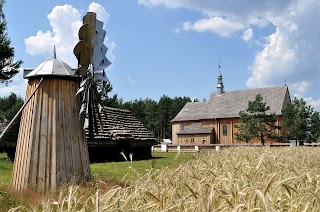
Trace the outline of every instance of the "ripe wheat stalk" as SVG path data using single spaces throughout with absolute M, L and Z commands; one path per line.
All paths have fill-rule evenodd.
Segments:
M 42 203 L 41 207 L 36 210 L 73 211 L 320 211 L 320 148 L 299 148 L 231 148 L 216 152 L 201 153 L 194 159 L 173 169 L 167 168 L 160 170 L 150 168 L 146 175 L 141 175 L 137 181 L 130 182 L 124 187 L 117 186 L 107 191 L 91 189 L 91 194 L 86 198 L 76 185 L 62 191 L 58 201 L 48 200 Z

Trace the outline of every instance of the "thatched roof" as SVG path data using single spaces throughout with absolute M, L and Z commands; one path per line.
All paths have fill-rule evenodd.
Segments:
M 242 90 L 231 91 L 227 91 L 220 95 L 212 93 L 209 101 L 205 102 L 195 102 L 187 103 L 172 121 L 172 122 L 179 121 L 191 121 L 208 119 L 223 118 L 230 118 L 239 117 L 239 111 L 247 109 L 249 101 L 254 101 L 257 94 L 261 94 L 265 103 L 270 107 L 269 113 L 274 113 L 278 115 L 282 115 L 283 110 L 286 103 L 286 96 L 289 96 L 288 86 L 282 86 L 280 87 L 276 87 L 262 88 Z
M 99 130 L 98 133 L 94 133 L 94 137 L 93 141 L 88 141 L 88 145 L 97 145 L 107 143 L 114 143 L 124 141 L 134 141 L 135 143 L 139 143 L 139 145 L 146 145 L 155 144 L 155 139 L 153 134 L 133 115 L 131 111 L 127 110 L 109 107 L 104 107 L 102 112 L 100 113 L 101 115 L 103 130 Z

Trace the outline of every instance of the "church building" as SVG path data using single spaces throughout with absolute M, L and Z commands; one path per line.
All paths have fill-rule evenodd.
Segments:
M 219 72 L 217 86 L 217 92 L 211 94 L 209 101 L 199 102 L 190 102 L 186 104 L 171 122 L 172 126 L 172 144 L 237 144 L 243 142 L 235 140 L 235 134 L 238 130 L 237 125 L 240 125 L 240 119 L 239 112 L 246 110 L 249 101 L 254 101 L 257 95 L 261 94 L 266 105 L 270 107 L 269 113 L 275 113 L 278 117 L 276 124 L 279 126 L 283 126 L 283 113 L 286 106 L 291 101 L 289 91 L 287 86 L 272 87 L 230 91 L 224 91 L 223 79 L 220 69 Z M 286 139 L 285 127 L 276 131 L 281 137 L 283 143 Z M 253 143 L 261 143 L 258 140 Z M 265 143 L 270 143 L 274 141 L 267 141 Z

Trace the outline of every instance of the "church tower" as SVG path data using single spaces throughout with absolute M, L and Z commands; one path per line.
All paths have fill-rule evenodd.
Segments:
M 220 61 L 219 64 L 219 72 L 217 86 L 217 94 L 220 95 L 224 93 L 223 77 L 222 76 L 220 68 L 221 68 Z

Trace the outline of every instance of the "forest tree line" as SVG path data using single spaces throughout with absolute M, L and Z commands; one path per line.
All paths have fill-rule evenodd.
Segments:
M 154 135 L 159 142 L 163 138 L 171 138 L 172 136 L 171 121 L 179 112 L 187 102 L 191 102 L 190 97 L 177 97 L 171 98 L 166 95 L 161 96 L 158 101 L 149 98 L 143 99 L 137 99 L 125 102 L 115 94 L 111 97 L 106 96 L 112 89 L 112 85 L 107 85 L 107 89 L 103 89 L 107 93 L 105 93 L 100 90 L 101 100 L 101 106 L 107 106 L 130 110 Z M 316 111 L 302 99 L 294 98 L 284 111 L 285 121 L 285 126 L 287 129 L 287 139 L 292 139 L 300 141 L 313 142 L 320 139 L 320 113 Z M 13 118 L 23 104 L 23 99 L 12 92 L 9 96 L 0 97 L 0 117 L 9 121 Z M 253 114 L 260 112 L 264 114 L 269 108 L 263 101 L 263 99 L 257 99 L 251 103 L 250 101 L 246 111 L 250 113 L 250 104 L 253 104 Z M 257 125 L 251 123 L 257 120 L 255 116 L 248 118 L 243 113 L 240 113 L 241 120 L 245 127 L 248 121 L 250 127 Z M 261 135 L 261 129 L 268 129 L 266 128 L 261 128 L 260 125 L 266 122 L 274 123 L 273 119 L 277 117 L 270 119 L 270 115 L 264 115 L 259 118 L 260 127 L 257 134 Z M 244 128 L 238 136 L 240 140 L 248 141 L 254 137 L 252 134 L 247 134 L 247 127 Z M 260 119 L 265 117 L 266 121 L 261 121 Z M 257 131 L 250 129 L 251 133 Z M 266 132 L 262 134 L 268 135 Z M 258 104 L 260 107 L 256 108 Z
M 142 99 L 137 99 L 129 101 L 124 101 L 120 98 L 119 100 L 116 94 L 112 98 L 102 98 L 101 102 L 102 106 L 107 106 L 130 110 L 151 132 L 153 132 L 156 139 L 160 141 L 163 138 L 171 138 L 171 125 L 170 121 L 175 117 L 186 103 L 192 100 L 188 97 L 177 97 L 171 98 L 166 95 L 162 95 L 158 102 L 150 98 Z M 13 93 L 8 96 L 0 97 L 0 117 L 10 121 L 18 111 L 23 104 L 22 98 Z
M 164 138 L 171 138 L 172 136 L 171 131 L 172 133 L 171 125 L 170 121 L 177 115 L 187 102 L 191 102 L 190 97 L 176 97 L 172 98 L 166 95 L 161 96 L 158 101 L 149 98 L 143 99 L 137 99 L 129 101 L 124 101 L 115 94 L 111 96 L 110 93 L 113 89 L 111 84 L 109 83 L 104 84 L 98 81 L 97 84 L 97 88 L 98 92 L 101 96 L 101 105 L 106 106 L 124 109 L 130 110 L 154 135 L 159 142 Z

